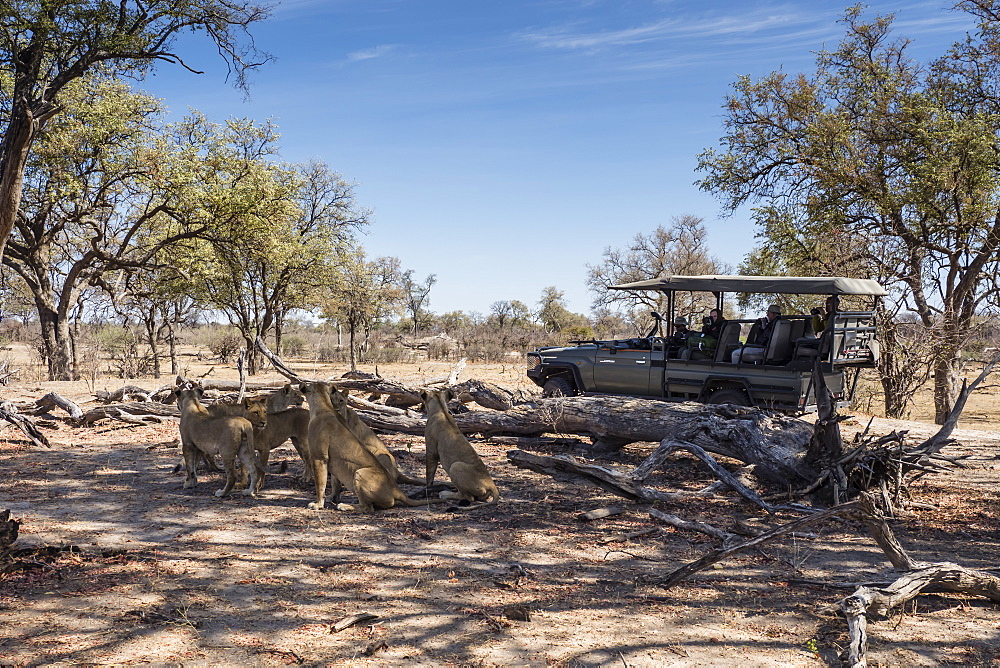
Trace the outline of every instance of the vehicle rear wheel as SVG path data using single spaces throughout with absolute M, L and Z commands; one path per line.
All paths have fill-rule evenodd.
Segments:
M 552 397 L 575 396 L 577 393 L 573 384 L 566 377 L 557 376 L 548 379 L 544 384 L 542 393 L 543 397 Z
M 720 389 L 715 391 L 711 394 L 707 403 L 712 404 L 732 404 L 747 407 L 751 405 L 749 398 L 744 390 L 728 389 Z

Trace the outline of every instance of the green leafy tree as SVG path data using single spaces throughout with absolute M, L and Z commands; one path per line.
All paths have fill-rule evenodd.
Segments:
M 700 187 L 717 194 L 728 211 L 755 202 L 755 217 L 765 230 L 773 221 L 795 220 L 804 245 L 821 239 L 832 251 L 849 255 L 873 277 L 883 277 L 932 336 L 936 420 L 942 423 L 951 409 L 960 370 L 961 351 L 980 315 L 996 305 L 1000 251 L 1000 96 L 1000 58 L 995 1 L 960 2 L 958 6 L 982 19 L 978 31 L 926 67 L 908 58 L 906 41 L 891 38 L 892 16 L 865 21 L 860 7 L 849 8 L 844 18 L 847 35 L 836 50 L 819 52 L 816 73 L 792 76 L 779 71 L 759 79 L 740 77 L 727 101 L 721 148 L 706 150 L 699 158 Z
M 205 33 L 227 63 L 239 86 L 245 86 L 245 73 L 269 58 L 255 49 L 247 31 L 250 26 L 269 15 L 266 5 L 238 0 L 145 0 L 141 2 L 97 0 L 19 0 L 0 3 L 0 80 L 3 133 L 0 143 L 0 257 L 14 226 L 21 203 L 25 171 L 33 146 L 48 123 L 64 109 L 64 93 L 75 81 L 95 73 L 142 76 L 158 61 L 178 63 L 193 71 L 173 49 L 177 35 L 193 31 Z
M 288 170 L 267 162 L 264 155 L 270 151 L 275 137 L 269 124 L 258 125 L 248 121 L 230 122 L 222 134 L 233 134 L 232 145 L 238 152 L 250 148 L 246 156 L 234 155 L 216 170 L 216 176 L 229 192 L 215 203 L 231 217 L 231 225 L 215 226 L 217 233 L 212 240 L 213 256 L 199 276 L 209 304 L 225 313 L 244 338 L 248 353 L 247 372 L 254 375 L 259 368 L 259 357 L 254 342 L 257 337 L 265 337 L 292 307 L 311 307 L 313 298 L 337 271 L 348 243 L 353 239 L 354 230 L 368 222 L 368 212 L 356 207 L 352 186 L 324 165 L 315 162 Z
M 339 271 L 328 284 L 322 308 L 323 317 L 346 326 L 349 333 L 349 349 L 351 369 L 356 371 L 357 353 L 359 348 L 358 335 L 363 333 L 366 340 L 373 329 L 391 315 L 400 311 L 407 295 L 401 285 L 401 275 L 399 259 L 382 257 L 367 262 L 364 252 L 359 248 L 347 255 Z
M 193 176 L 185 170 L 183 179 L 160 179 L 164 173 L 175 169 L 177 153 L 162 143 L 162 109 L 153 98 L 132 92 L 122 81 L 101 79 L 79 79 L 64 89 L 63 104 L 67 109 L 40 134 L 26 172 L 24 199 L 2 263 L 22 280 L 31 293 L 41 326 L 42 348 L 51 380 L 70 380 L 75 378 L 72 322 L 87 289 L 100 288 L 112 296 L 117 286 L 109 277 L 152 268 L 161 250 L 184 239 L 196 237 L 207 229 L 207 222 L 185 203 Z

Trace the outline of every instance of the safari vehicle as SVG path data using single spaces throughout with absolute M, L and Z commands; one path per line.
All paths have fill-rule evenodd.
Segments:
M 611 394 L 640 396 L 676 402 L 730 403 L 798 414 L 817 410 L 812 372 L 817 359 L 831 395 L 838 408 L 850 404 L 859 374 L 846 371 L 875 366 L 880 352 L 875 336 L 875 300 L 888 293 L 874 280 L 835 277 L 702 276 L 670 276 L 613 286 L 616 290 L 654 290 L 667 294 L 667 315 L 653 314 L 655 323 L 647 336 L 633 339 L 574 341 L 568 347 L 541 347 L 527 354 L 528 377 L 542 388 L 545 395 Z M 749 319 L 726 321 L 713 350 L 673 350 L 661 324 L 674 322 L 677 292 L 712 292 L 721 313 L 726 293 L 825 295 L 833 308 L 823 331 L 813 333 L 810 314 L 783 315 L 775 322 L 769 343 L 760 355 L 747 355 L 737 363 L 731 362 L 733 351 L 746 345 L 739 337 L 755 320 Z M 872 311 L 840 311 L 840 296 L 871 297 Z

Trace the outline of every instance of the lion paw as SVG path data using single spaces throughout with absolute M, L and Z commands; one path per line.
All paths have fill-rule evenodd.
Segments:
M 316 510 L 322 510 L 325 504 L 321 503 L 318 503 L 314 501 L 307 504 L 307 508 L 309 509 Z
M 218 497 L 222 497 L 226 496 L 226 492 L 225 489 L 220 489 L 215 492 L 215 496 Z
M 257 496 L 254 490 L 250 488 L 247 488 L 242 490 L 242 492 L 241 492 L 243 496 L 248 496 L 253 498 Z

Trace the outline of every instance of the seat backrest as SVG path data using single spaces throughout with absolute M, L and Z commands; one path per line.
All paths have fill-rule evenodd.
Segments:
M 738 345 L 741 328 L 741 323 L 737 322 L 729 322 L 723 328 L 717 346 L 717 350 L 715 358 L 715 362 L 726 362 L 730 361 L 732 351 L 731 349 L 733 345 Z
M 797 319 L 795 320 L 791 320 L 791 327 L 790 340 L 794 342 L 794 341 L 805 336 L 808 323 L 806 319 Z
M 792 321 L 779 319 L 773 323 L 773 330 L 764 355 L 764 359 L 765 363 L 781 363 L 787 361 L 790 356 L 791 347 Z

